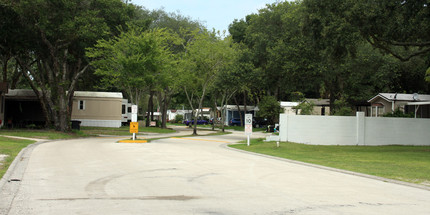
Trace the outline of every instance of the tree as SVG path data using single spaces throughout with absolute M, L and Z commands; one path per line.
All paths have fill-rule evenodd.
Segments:
M 349 12 L 338 14 L 339 11 L 332 11 L 339 15 L 339 17 L 347 20 L 353 26 L 358 28 L 362 36 L 375 47 L 387 53 L 389 53 L 401 61 L 407 61 L 414 57 L 425 56 L 430 52 L 430 27 L 428 24 L 430 21 L 430 10 L 428 0 L 416 0 L 412 1 L 396 0 L 364 1 L 358 1 L 348 0 L 338 4 L 348 5 L 344 8 Z
M 150 91 L 152 96 L 155 92 L 164 89 L 166 94 L 166 89 L 173 76 L 171 73 L 175 61 L 173 55 L 168 46 L 168 43 L 178 43 L 174 35 L 163 29 L 159 29 L 145 30 L 139 27 L 133 26 L 129 26 L 126 32 L 123 31 L 119 36 L 109 40 L 101 40 L 96 44 L 94 48 L 89 48 L 87 52 L 87 56 L 93 59 L 92 65 L 96 67 L 96 73 L 102 75 L 108 84 L 116 86 L 122 90 L 126 91 L 130 98 L 135 104 L 139 104 L 144 92 Z
M 72 109 L 72 100 L 76 85 L 81 75 L 87 71 L 88 63 L 85 57 L 85 48 L 93 45 L 97 39 L 106 36 L 108 32 L 113 32 L 116 26 L 124 24 L 132 14 L 134 7 L 126 5 L 119 0 L 99 0 L 83 1 L 73 0 L 69 1 L 24 0 L 16 2 L 12 2 L 7 5 L 19 16 L 20 25 L 31 42 L 20 45 L 15 58 L 23 70 L 23 74 L 40 101 L 46 117 L 47 124 L 53 122 L 57 131 L 70 131 L 69 123 Z
M 266 96 L 264 97 L 263 97 L 259 104 L 259 107 L 260 111 L 259 112 L 259 116 L 266 118 L 267 118 L 270 124 L 273 124 L 278 121 L 279 117 L 279 113 L 280 114 L 282 110 L 281 109 L 280 104 L 276 99 L 275 97 L 271 96 Z
M 228 61 L 230 56 L 227 54 L 231 48 L 229 40 L 221 40 L 219 36 L 212 32 L 204 31 L 202 32 L 194 32 L 192 39 L 185 47 L 185 52 L 180 62 L 181 74 L 180 72 L 181 81 L 180 83 L 183 88 L 190 106 L 192 110 L 197 109 L 197 113 L 193 117 L 198 116 L 202 107 L 203 102 L 209 87 L 213 82 L 217 74 L 224 66 Z M 194 124 L 193 135 L 197 135 L 197 120 L 194 120 Z
M 231 47 L 225 49 L 225 62 L 218 72 L 215 77 L 214 84 L 210 87 L 210 92 L 212 96 L 213 104 L 214 111 L 216 112 L 218 107 L 221 107 L 221 120 L 220 120 L 222 132 L 226 131 L 225 130 L 225 110 L 223 107 L 228 104 L 230 100 L 238 91 L 243 80 L 239 80 L 239 77 L 237 77 L 237 65 L 239 54 L 238 46 L 232 43 L 232 37 L 228 37 L 223 40 L 231 44 Z M 215 121 L 212 128 L 214 129 Z
M 177 58 L 185 52 L 185 48 L 192 37 L 190 32 L 203 29 L 202 25 L 197 21 L 195 21 L 188 17 L 186 17 L 176 13 L 167 13 L 162 10 L 154 10 L 150 14 L 152 21 L 148 28 L 165 28 L 173 34 L 174 34 L 176 38 L 175 41 L 183 41 L 179 42 L 169 41 L 168 46 L 169 50 L 174 54 L 175 58 Z M 181 88 L 176 80 L 178 71 L 176 66 L 171 66 L 167 72 L 171 75 L 163 76 L 165 77 L 164 81 L 160 82 L 160 86 L 156 92 L 157 100 L 159 103 L 161 114 L 161 127 L 166 129 L 167 117 L 167 110 L 170 103 L 174 94 L 178 94 L 181 90 Z

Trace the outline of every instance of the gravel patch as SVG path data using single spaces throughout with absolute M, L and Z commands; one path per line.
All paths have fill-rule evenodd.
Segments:
M 7 156 L 8 158 L 8 155 L 0 154 L 0 165 L 2 165 L 1 161 L 2 162 Z

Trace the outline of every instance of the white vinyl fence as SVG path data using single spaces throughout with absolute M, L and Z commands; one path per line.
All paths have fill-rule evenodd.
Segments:
M 357 113 L 357 117 L 333 116 L 322 116 L 292 115 L 280 114 L 280 141 L 287 141 L 307 144 L 320 145 L 430 145 L 430 119 L 391 118 L 375 118 L 365 117 L 363 113 Z

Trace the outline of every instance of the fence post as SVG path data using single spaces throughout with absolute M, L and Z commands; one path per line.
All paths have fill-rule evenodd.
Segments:
M 359 145 L 365 145 L 365 116 L 364 112 L 357 112 L 356 115 L 357 128 L 356 135 L 356 144 Z

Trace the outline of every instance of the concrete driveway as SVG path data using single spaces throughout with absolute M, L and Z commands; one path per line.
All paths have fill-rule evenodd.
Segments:
M 430 191 L 322 169 L 235 151 L 222 146 L 244 138 L 241 133 L 224 136 L 177 138 L 164 139 L 143 144 L 116 143 L 116 139 L 108 138 L 99 138 L 57 141 L 41 144 L 34 148 L 27 162 L 26 168 L 15 171 L 22 172 L 22 176 L 4 186 L 1 194 L 3 199 L 11 201 L 0 203 L 0 213 L 13 215 L 32 214 L 194 214 L 332 214 L 430 214 Z M 22 162 L 26 162 L 25 155 Z

